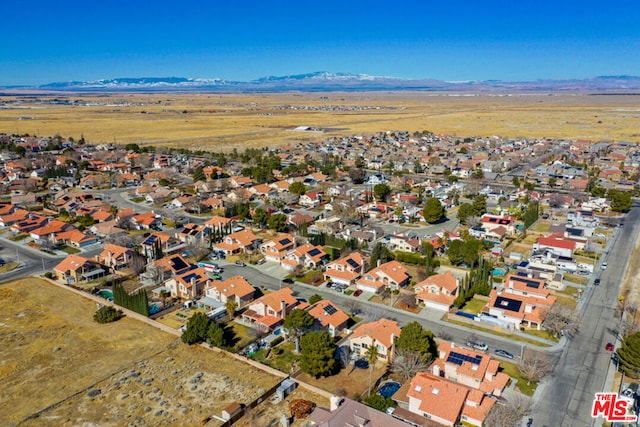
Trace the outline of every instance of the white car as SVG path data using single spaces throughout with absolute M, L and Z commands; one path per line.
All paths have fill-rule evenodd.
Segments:
M 606 270 L 607 266 L 607 262 L 603 262 L 601 265 L 601 269 L 604 270 Z

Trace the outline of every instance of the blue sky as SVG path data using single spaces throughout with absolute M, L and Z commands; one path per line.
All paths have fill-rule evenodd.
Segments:
M 640 75 L 640 2 L 615 0 L 604 2 L 563 0 L 513 1 L 391 1 L 327 0 L 319 2 L 263 1 L 222 2 L 217 0 L 147 1 L 3 0 L 0 5 L 3 28 L 0 38 L 0 85 L 38 84 L 61 81 L 125 77 L 149 77 L 172 76 L 250 80 L 265 76 L 297 74 L 319 71 L 344 72 L 412 78 L 433 78 L 452 81 L 496 79 L 509 81 L 554 78 L 583 78 L 601 75 Z

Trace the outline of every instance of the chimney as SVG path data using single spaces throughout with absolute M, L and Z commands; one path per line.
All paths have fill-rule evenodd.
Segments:
M 379 258 L 377 261 L 376 267 L 379 267 L 381 265 L 381 261 Z
M 195 277 L 193 277 L 190 279 L 191 287 L 191 293 L 193 298 L 195 299 L 196 295 L 196 281 Z
M 331 395 L 330 400 L 330 411 L 332 412 L 336 410 L 340 406 L 343 401 L 343 398 L 339 396 L 333 395 Z
M 286 311 L 287 305 L 285 301 L 283 300 L 282 299 L 280 303 L 281 305 L 281 317 L 283 320 L 286 316 Z
M 435 376 L 439 376 L 440 374 L 440 369 L 439 365 L 435 364 L 433 366 L 433 375 Z

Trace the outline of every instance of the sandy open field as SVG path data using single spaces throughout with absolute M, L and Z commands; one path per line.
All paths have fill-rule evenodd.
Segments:
M 145 324 L 126 318 L 112 324 L 100 325 L 91 320 L 96 308 L 95 303 L 38 279 L 25 279 L 0 286 L 0 382 L 0 399 L 3 409 L 0 413 L 0 425 L 56 425 L 65 426 L 88 425 L 115 426 L 200 425 L 203 419 L 219 414 L 222 408 L 232 402 L 249 403 L 278 382 L 278 378 L 224 355 L 196 346 L 186 346 L 174 337 Z M 268 425 L 275 425 L 281 413 L 288 412 L 285 401 L 276 406 L 268 402 L 253 409 L 253 414 L 262 414 Z M 329 404 L 324 399 L 300 389 L 291 396 L 311 399 L 324 406 Z M 219 421 L 213 419 L 206 425 L 220 425 Z M 38 418 L 24 419 L 38 413 Z
M 318 141 L 327 137 L 399 130 L 436 132 L 461 136 L 545 137 L 578 139 L 640 141 L 640 117 L 639 96 L 623 95 L 518 94 L 508 95 L 473 95 L 398 92 L 394 93 L 291 93 L 269 94 L 70 94 L 58 93 L 45 96 L 22 97 L 0 96 L 0 132 L 28 133 L 43 136 L 61 135 L 78 139 L 83 135 L 90 143 L 108 142 L 168 145 L 210 150 L 228 150 L 234 147 L 271 146 L 306 140 Z M 326 130 L 322 133 L 290 131 L 297 126 L 311 126 Z M 77 102 L 71 105 L 51 104 L 52 99 Z

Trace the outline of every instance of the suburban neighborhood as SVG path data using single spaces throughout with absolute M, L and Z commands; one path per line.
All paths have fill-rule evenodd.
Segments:
M 188 345 L 201 342 L 282 372 L 293 384 L 306 383 L 331 395 L 331 408 L 318 407 L 308 413 L 307 425 L 386 425 L 439 426 L 532 425 L 539 384 L 553 371 L 554 361 L 544 352 L 564 346 L 581 328 L 586 295 L 595 292 L 616 238 L 624 231 L 624 219 L 640 189 L 640 148 L 636 144 L 608 141 L 466 137 L 396 131 L 239 152 L 211 153 L 133 144 L 94 144 L 69 138 L 0 134 L 0 242 L 4 248 L 19 247 L 42 259 L 42 272 L 36 264 L 27 272 L 100 298 L 100 306 L 114 303 L 176 331 Z M 17 274 L 26 267 L 14 249 L 2 251 L 2 273 Z M 630 313 L 624 295 L 615 295 L 623 317 Z M 242 416 L 244 402 L 236 402 L 239 408 L 225 412 L 229 419 Z

